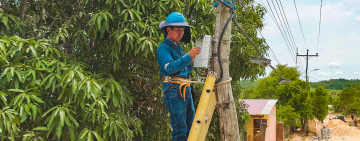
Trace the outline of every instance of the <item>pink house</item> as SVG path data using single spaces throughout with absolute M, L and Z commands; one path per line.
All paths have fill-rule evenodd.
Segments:
M 243 99 L 244 102 L 249 105 L 248 110 L 248 111 L 252 118 L 250 120 L 247 125 L 247 141 L 256 141 L 260 138 L 259 134 L 261 134 L 260 129 L 260 124 L 266 124 L 265 141 L 276 141 L 276 104 L 277 100 L 269 99 Z

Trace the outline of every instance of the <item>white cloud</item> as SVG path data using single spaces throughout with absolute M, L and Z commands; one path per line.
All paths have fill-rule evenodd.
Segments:
M 319 75 L 324 76 L 330 76 L 332 74 L 328 72 L 323 72 L 319 70 L 318 73 L 319 71 Z
M 355 16 L 355 21 L 359 21 L 360 23 L 360 16 L 359 14 L 356 18 Z
M 355 72 L 353 73 L 359 75 L 360 73 L 360 72 Z
M 336 74 L 340 75 L 344 73 L 341 71 L 336 71 Z
M 338 62 L 336 60 L 335 62 L 331 62 L 327 65 L 331 68 L 337 68 L 341 66 L 342 65 Z

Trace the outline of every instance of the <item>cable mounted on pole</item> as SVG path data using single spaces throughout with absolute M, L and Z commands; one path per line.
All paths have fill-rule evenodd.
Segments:
M 246 38 L 249 42 L 253 45 L 260 57 L 264 58 L 260 51 L 259 50 L 256 45 L 249 37 L 245 32 L 240 26 L 239 24 L 233 16 L 234 21 L 233 19 L 233 21 L 235 24 L 235 25 Z M 271 64 L 270 65 L 269 64 L 270 68 L 272 68 L 275 73 L 279 76 L 281 80 L 287 80 L 281 76 Z M 227 4 L 220 0 L 215 0 L 218 2 L 233 10 L 233 8 Z

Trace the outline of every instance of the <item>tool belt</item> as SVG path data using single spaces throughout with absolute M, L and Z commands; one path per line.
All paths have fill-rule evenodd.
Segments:
M 190 87 L 190 83 L 186 82 L 182 82 L 185 81 L 190 81 L 190 79 L 188 79 L 180 77 L 163 76 L 162 79 L 163 82 L 166 83 L 172 83 L 179 84 L 179 89 L 180 95 L 184 100 L 185 102 L 186 87 Z

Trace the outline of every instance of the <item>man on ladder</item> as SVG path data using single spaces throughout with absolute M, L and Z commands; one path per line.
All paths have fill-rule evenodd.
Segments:
M 178 44 L 179 41 L 189 43 L 191 39 L 190 27 L 182 14 L 177 12 L 173 12 L 167 16 L 166 20 L 160 23 L 159 27 L 160 27 L 165 37 L 162 43 L 158 46 L 157 53 L 157 62 L 159 65 L 163 83 L 163 88 L 162 88 L 164 96 L 163 100 L 167 109 L 170 113 L 170 117 L 171 125 L 173 129 L 172 136 L 172 140 L 177 141 L 187 140 L 192 124 L 195 115 L 195 111 L 191 93 L 190 83 L 183 82 L 175 80 L 180 80 L 189 81 L 189 77 L 190 73 L 193 68 L 193 64 L 195 56 L 199 54 L 201 49 L 200 47 L 195 47 L 191 49 L 189 53 L 184 54 L 182 48 Z

